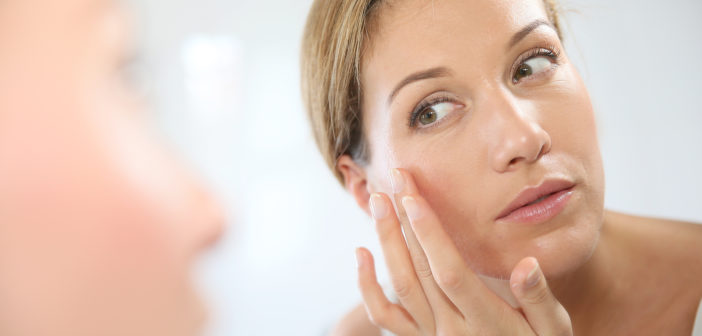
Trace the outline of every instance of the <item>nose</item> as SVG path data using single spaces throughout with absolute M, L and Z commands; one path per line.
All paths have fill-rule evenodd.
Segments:
M 224 210 L 218 201 L 214 197 L 208 196 L 207 207 L 210 210 L 206 212 L 206 216 L 204 219 L 204 231 L 202 243 L 203 249 L 208 249 L 217 243 L 224 234 L 227 218 Z
M 532 111 L 522 108 L 524 106 L 528 107 L 528 103 L 522 104 L 515 98 L 507 94 L 495 96 L 491 107 L 494 124 L 491 134 L 490 163 L 493 170 L 502 173 L 516 170 L 522 165 L 535 162 L 551 150 L 551 137 L 541 126 L 537 119 L 538 115 Z
M 195 243 L 195 251 L 200 252 L 207 250 L 217 243 L 223 235 L 227 221 L 227 216 L 219 201 L 207 190 L 201 189 L 197 194 L 196 198 L 193 203 L 197 214 L 193 224 Z

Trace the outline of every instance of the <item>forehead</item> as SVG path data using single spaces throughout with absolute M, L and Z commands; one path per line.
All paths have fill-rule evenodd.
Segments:
M 391 2 L 380 8 L 363 60 L 363 68 L 367 70 L 382 70 L 384 77 L 392 77 L 393 71 L 411 72 L 446 63 L 447 59 L 456 56 L 484 55 L 491 49 L 499 48 L 498 52 L 505 53 L 507 44 L 514 33 L 535 20 L 548 20 L 542 0 L 405 0 Z M 363 78 L 365 83 L 368 76 L 379 72 L 375 71 L 364 71 Z

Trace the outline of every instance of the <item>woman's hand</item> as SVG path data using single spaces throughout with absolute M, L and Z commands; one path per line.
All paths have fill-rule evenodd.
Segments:
M 392 173 L 394 194 L 400 218 L 407 219 L 401 223 L 388 196 L 384 194 L 372 194 L 371 199 L 371 208 L 392 284 L 400 302 L 396 305 L 387 299 L 376 279 L 373 258 L 369 251 L 363 248 L 357 250 L 359 269 L 359 284 L 368 315 L 374 325 L 400 335 L 572 335 L 572 327 L 568 313 L 552 294 L 536 259 L 526 258 L 520 261 L 511 273 L 510 288 L 521 307 L 521 311 L 512 307 L 486 287 L 474 272 L 468 267 L 427 202 L 418 193 L 412 177 L 408 172 L 395 169 Z

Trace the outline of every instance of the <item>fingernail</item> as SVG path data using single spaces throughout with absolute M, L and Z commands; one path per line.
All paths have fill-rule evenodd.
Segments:
M 537 260 L 535 265 L 533 269 L 527 276 L 525 279 L 524 288 L 526 289 L 531 288 L 537 285 L 540 279 L 539 265 Z
M 405 183 L 404 178 L 400 170 L 398 169 L 392 169 L 391 172 L 391 182 L 394 194 L 395 193 L 399 193 L 403 191 Z
M 406 213 L 410 220 L 414 221 L 421 218 L 422 212 L 420 207 L 416 199 L 410 196 L 402 197 L 402 203 L 404 207 Z
M 372 215 L 375 220 L 379 220 L 385 218 L 388 213 L 388 208 L 385 201 L 381 195 L 373 193 L 370 198 L 370 208 Z

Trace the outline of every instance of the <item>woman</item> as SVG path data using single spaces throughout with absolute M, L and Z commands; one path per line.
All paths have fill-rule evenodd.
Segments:
M 384 329 L 400 335 L 510 335 L 514 334 L 561 335 L 690 335 L 702 292 L 702 226 L 619 214 L 604 210 L 604 176 L 589 94 L 562 46 L 555 2 L 547 0 L 358 1 L 315 1 L 308 19 L 303 46 L 302 77 L 304 96 L 317 143 L 328 164 L 365 212 L 373 216 L 398 303 L 388 301 L 376 280 L 372 257 L 366 249 L 358 249 L 359 283 L 368 317 L 358 307 L 336 328 L 339 335 L 372 335 Z
M 190 277 L 190 269 L 196 258 L 218 238 L 222 227 L 222 218 L 218 205 L 186 168 L 170 154 L 148 128 L 148 117 L 125 81 L 124 67 L 128 44 L 128 31 L 123 14 L 114 1 L 92 0 L 32 1 L 12 0 L 0 3 L 0 110 L 0 336 L 195 335 L 200 333 L 205 314 Z

